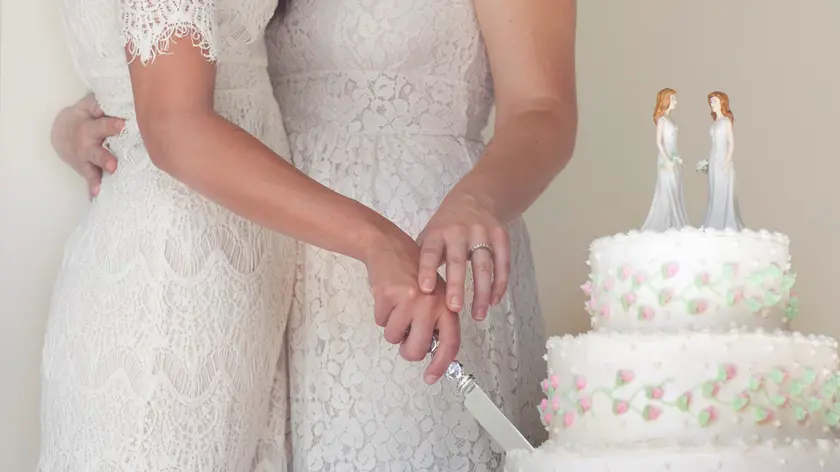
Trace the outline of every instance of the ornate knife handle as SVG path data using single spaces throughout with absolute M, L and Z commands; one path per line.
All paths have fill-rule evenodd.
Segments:
M 476 385 L 474 376 L 465 372 L 462 365 L 458 360 L 454 360 L 448 367 L 444 375 L 448 379 L 455 382 L 460 393 L 465 395 L 471 391 L 474 387 Z M 432 341 L 429 350 L 429 352 L 433 357 L 439 346 L 438 332 L 435 330 L 432 336 Z M 410 327 L 406 331 L 406 338 L 410 332 Z

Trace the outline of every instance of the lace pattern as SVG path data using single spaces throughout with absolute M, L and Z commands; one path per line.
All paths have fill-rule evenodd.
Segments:
M 153 60 L 158 54 L 165 54 L 173 40 L 190 37 L 194 45 L 200 47 L 208 59 L 216 60 L 218 52 L 215 37 L 215 0 L 120 0 L 123 27 L 124 41 L 130 55 L 134 58 L 138 57 L 144 64 Z

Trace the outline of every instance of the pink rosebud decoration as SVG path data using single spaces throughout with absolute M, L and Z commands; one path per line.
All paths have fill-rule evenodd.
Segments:
M 542 389 L 543 393 L 547 393 L 549 386 L 548 380 L 546 379 L 541 382 Z
M 546 413 L 544 417 L 544 421 L 546 424 L 550 424 L 551 423 L 553 419 L 553 415 L 550 413 Z
M 590 313 L 593 313 L 597 311 L 597 303 L 595 299 L 591 299 L 586 302 L 585 307 L 586 307 L 586 311 Z
M 556 399 L 555 398 L 552 402 L 552 408 L 554 411 L 558 411 L 560 410 L 560 406 L 558 400 Z
M 631 370 L 622 369 L 617 372 L 616 380 L 618 385 L 624 385 L 631 382 L 634 378 L 634 374 Z
M 650 307 L 643 307 L 639 309 L 638 319 L 643 320 L 650 320 L 654 318 L 654 314 L 655 314 L 654 310 Z
M 605 292 L 609 292 L 613 289 L 614 285 L 614 281 L 611 277 L 607 277 L 603 282 L 603 289 Z
M 724 364 L 722 367 L 724 375 L 724 381 L 730 381 L 736 376 L 737 370 L 736 366 L 732 364 Z
M 633 277 L 634 277 L 634 283 L 638 285 L 644 284 L 647 280 L 647 276 L 645 273 L 641 272 L 637 272 Z
M 553 389 L 554 388 L 558 388 L 559 384 L 559 380 L 558 376 L 554 375 L 553 374 L 550 378 L 550 383 Z
M 664 395 L 664 390 L 660 387 L 652 387 L 649 392 L 651 400 L 652 399 L 662 399 Z
M 590 295 L 592 292 L 592 287 L 593 289 L 592 282 L 588 281 L 580 287 L 586 295 Z
M 628 402 L 621 400 L 616 400 L 614 403 L 614 408 L 613 406 L 614 413 L 618 415 L 622 415 L 628 412 L 629 410 L 629 406 Z
M 669 279 L 674 277 L 678 273 L 679 269 L 679 264 L 675 262 L 668 262 L 662 265 L 662 274 L 665 279 Z
M 542 411 L 546 411 L 548 407 L 548 404 L 547 399 L 543 398 L 540 403 L 539 405 L 539 409 Z
M 627 305 L 630 306 L 634 304 L 636 302 L 637 298 L 636 294 L 633 292 L 627 292 L 629 293 L 625 293 L 622 297 L 623 302 Z
M 569 427 L 573 425 L 575 420 L 575 416 L 574 413 L 570 412 L 566 412 L 563 416 L 563 423 L 565 427 Z
M 600 315 L 605 318 L 609 318 L 611 313 L 610 305 L 603 305 L 600 309 Z
M 662 289 L 659 293 L 659 302 L 660 306 L 665 306 L 671 302 L 673 298 L 673 290 L 667 289 Z
M 585 377 L 581 376 L 576 376 L 575 379 L 575 387 L 577 391 L 581 391 L 585 389 L 587 385 L 587 381 Z
M 625 280 L 631 276 L 632 272 L 632 268 L 630 266 L 624 265 L 620 270 L 620 278 L 622 281 Z
M 591 400 L 590 398 L 586 396 L 582 396 L 578 401 L 578 405 L 582 412 L 586 412 L 589 411 L 592 405 Z
M 688 307 L 688 313 L 696 315 L 706 313 L 709 307 L 709 303 L 708 300 L 702 299 L 694 299 L 689 302 Z
M 695 283 L 699 286 L 708 286 L 710 282 L 710 276 L 709 274 L 705 272 L 701 272 L 701 273 L 697 275 L 695 279 Z
M 662 409 L 652 405 L 648 405 L 650 406 L 646 406 L 643 412 L 643 416 L 646 420 L 651 421 L 655 421 L 662 413 Z

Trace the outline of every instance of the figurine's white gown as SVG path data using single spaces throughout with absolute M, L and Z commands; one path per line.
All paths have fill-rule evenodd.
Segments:
M 734 166 L 728 166 L 724 163 L 729 145 L 729 140 L 726 128 L 729 118 L 724 116 L 714 121 L 710 129 L 710 133 L 712 144 L 708 162 L 708 177 L 709 187 L 708 204 L 703 226 L 707 228 L 742 230 L 744 225 L 741 219 L 739 207 L 735 191 L 735 175 Z
M 668 165 L 671 161 L 670 156 L 679 156 L 677 147 L 678 127 L 670 118 L 663 116 L 658 119 L 658 125 L 663 126 L 663 146 L 668 156 L 659 153 L 657 160 L 657 178 L 655 190 L 649 213 L 643 225 L 641 230 L 658 231 L 664 231 L 670 229 L 678 229 L 690 225 L 685 206 L 681 166 L 675 163 Z
M 44 348 L 41 472 L 133 472 L 500 471 L 501 458 L 445 379 L 430 388 L 422 382 L 423 365 L 404 362 L 375 325 L 365 269 L 361 263 L 303 245 L 298 257 L 295 244 L 209 202 L 159 170 L 150 161 L 137 128 L 122 44 L 124 27 L 144 58 L 175 25 L 202 33 L 219 58 L 215 99 L 218 112 L 266 143 L 317 180 L 376 209 L 415 237 L 448 191 L 473 166 L 483 150 L 480 134 L 493 100 L 487 60 L 470 0 L 294 0 L 289 16 L 272 30 L 268 50 L 262 35 L 276 0 L 61 0 L 75 63 L 107 114 L 129 118 L 125 133 L 109 143 L 121 163 L 117 173 L 103 180 L 101 194 L 69 241 L 55 288 Z M 520 219 L 509 225 L 512 244 L 511 285 L 505 297 L 482 324 L 470 320 L 468 303 L 462 321 L 463 344 L 459 357 L 514 422 L 536 443 L 543 438 L 537 412 L 539 381 L 545 374 L 543 333 L 527 231 Z M 292 145 L 288 146 L 267 70 L 267 51 L 272 51 L 274 80 Z

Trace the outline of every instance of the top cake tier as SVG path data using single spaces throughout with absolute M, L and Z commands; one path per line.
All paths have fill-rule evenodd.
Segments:
M 589 296 L 586 307 L 592 318 L 592 327 L 600 331 L 633 332 L 675 331 L 690 329 L 725 330 L 740 328 L 786 329 L 787 322 L 796 314 L 796 298 L 790 294 L 796 276 L 790 269 L 789 239 L 781 233 L 745 230 L 739 231 L 686 228 L 661 232 L 633 232 L 597 239 L 591 244 L 588 264 L 591 270 L 590 280 L 581 287 Z

